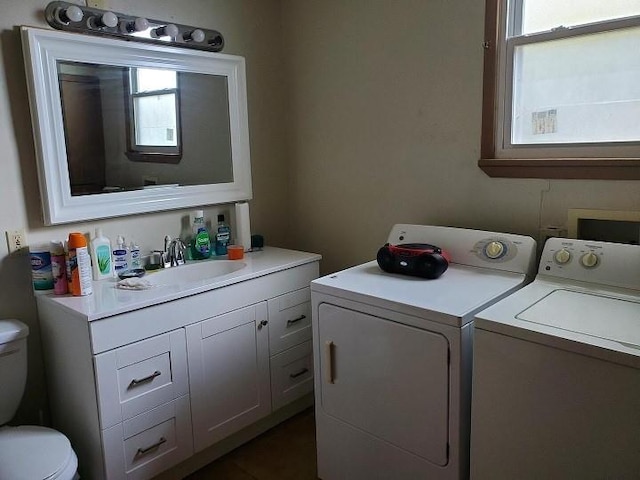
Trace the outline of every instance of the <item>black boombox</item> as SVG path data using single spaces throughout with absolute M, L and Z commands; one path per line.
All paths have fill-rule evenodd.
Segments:
M 408 244 L 391 245 L 387 243 L 378 250 L 377 257 L 378 264 L 383 271 L 390 273 L 396 273 L 420 277 L 428 279 L 435 279 L 439 277 L 447 270 L 449 262 L 447 254 L 440 248 L 434 245 L 418 243 Z

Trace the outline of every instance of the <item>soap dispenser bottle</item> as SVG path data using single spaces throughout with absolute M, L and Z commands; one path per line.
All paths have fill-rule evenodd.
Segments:
M 211 240 L 205 223 L 203 210 L 196 210 L 193 214 L 193 220 L 192 224 L 193 238 L 191 243 L 192 259 L 205 259 L 211 257 Z
M 227 247 L 229 243 L 230 239 L 230 227 L 225 222 L 225 218 L 223 214 L 218 214 L 218 222 L 216 234 L 215 251 L 216 255 L 227 255 Z
M 129 269 L 128 263 L 129 257 L 128 253 L 128 249 L 124 239 L 122 235 L 118 235 L 116 243 L 116 246 L 113 251 L 113 256 L 114 272 L 117 277 Z

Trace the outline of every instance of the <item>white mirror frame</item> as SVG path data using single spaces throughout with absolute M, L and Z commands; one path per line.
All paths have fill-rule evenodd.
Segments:
M 38 173 L 45 224 L 49 225 L 214 204 L 227 203 L 252 199 L 245 65 L 244 58 L 231 55 L 113 39 L 65 32 L 21 27 L 38 169 Z M 228 78 L 233 182 L 207 185 L 157 187 L 152 189 L 72 196 L 67 161 L 62 110 L 57 67 L 57 61 L 93 63 L 132 67 L 165 68 L 188 72 L 221 75 Z

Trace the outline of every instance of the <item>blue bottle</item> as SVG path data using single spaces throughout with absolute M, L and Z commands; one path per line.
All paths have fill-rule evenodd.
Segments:
M 219 256 L 227 254 L 227 247 L 229 243 L 230 239 L 230 228 L 225 222 L 224 215 L 219 213 L 218 218 L 218 222 L 215 241 L 215 253 Z

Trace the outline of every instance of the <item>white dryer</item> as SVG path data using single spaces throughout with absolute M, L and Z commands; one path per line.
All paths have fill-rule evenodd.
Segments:
M 395 225 L 387 239 L 390 244 L 427 243 L 441 247 L 450 254 L 449 269 L 439 278 L 431 280 L 383 272 L 374 261 L 317 279 L 311 285 L 315 383 L 318 474 L 322 480 L 406 480 L 467 478 L 469 465 L 469 431 L 473 317 L 476 312 L 522 287 L 534 273 L 535 241 L 530 237 L 490 232 L 435 226 Z
M 534 282 L 502 301 L 479 313 L 475 322 L 473 395 L 471 445 L 471 478 L 476 480 L 527 479 L 640 479 L 640 246 L 554 238 L 545 243 L 537 277 Z

